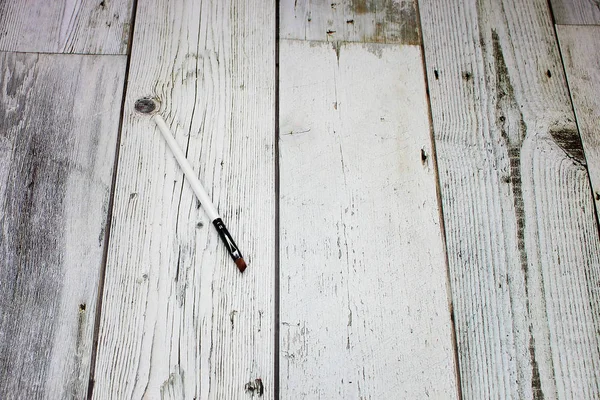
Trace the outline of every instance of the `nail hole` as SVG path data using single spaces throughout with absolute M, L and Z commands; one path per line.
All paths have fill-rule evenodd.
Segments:
M 425 150 L 423 149 L 421 149 L 421 160 L 423 164 L 426 164 L 428 157 L 428 156 Z

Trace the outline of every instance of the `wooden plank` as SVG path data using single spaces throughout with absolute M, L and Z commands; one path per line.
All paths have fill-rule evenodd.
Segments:
M 73 56 L 0 53 L 0 266 L 0 399 L 29 399 L 84 398 L 87 390 L 99 275 L 104 249 L 104 233 L 106 225 L 126 60 L 124 56 Z
M 562 26 L 558 25 L 557 31 L 571 95 L 587 161 L 588 169 L 596 203 L 596 211 L 600 210 L 600 95 L 600 26 Z
M 280 5 L 280 38 L 293 39 L 327 41 L 348 41 L 390 43 L 420 44 L 420 38 L 415 0 L 342 0 L 321 1 L 303 0 L 281 0 Z
M 71 53 L 102 54 L 126 54 L 130 34 L 133 0 L 98 0 L 94 1 L 72 0 L 47 1 L 42 0 L 13 0 L 0 2 L 0 51 Z
M 286 399 L 411 398 L 454 398 L 457 393 L 443 241 L 440 226 L 421 51 L 418 46 L 409 46 L 349 43 L 336 46 L 322 42 L 294 41 L 283 40 L 280 45 L 280 119 L 281 323 L 281 397 Z
M 595 398 L 600 397 L 598 367 L 600 363 L 597 277 L 600 272 L 600 246 L 587 170 L 569 98 L 547 2 L 543 0 L 524 2 L 510 0 L 494 1 L 444 1 L 422 0 L 420 9 L 443 205 L 457 335 L 462 393 L 465 398 Z
M 274 398 L 274 315 L 275 243 L 274 142 L 275 8 L 273 2 L 258 3 L 250 0 L 178 1 L 156 0 L 138 3 L 115 197 L 95 379 L 94 399 L 133 398 L 237 399 L 256 394 L 256 379 L 261 379 L 265 398 Z M 134 112 L 135 99 L 148 95 L 160 97 L 163 107 L 161 111 L 223 217 L 249 265 L 245 273 L 240 274 L 194 196 L 152 120 Z
M 597 0 L 550 0 L 555 21 L 556 24 L 575 25 L 600 25 L 600 2 Z

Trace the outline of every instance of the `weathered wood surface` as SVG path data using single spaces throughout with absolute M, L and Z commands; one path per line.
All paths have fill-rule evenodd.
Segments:
M 286 39 L 295 39 L 325 41 L 348 41 L 390 43 L 420 44 L 420 36 L 416 14 L 416 1 L 412 0 L 338 0 L 324 1 L 302 0 L 281 0 L 280 5 L 280 37 Z
M 257 378 L 263 383 L 263 398 L 274 398 L 274 325 L 275 231 L 274 154 L 275 102 L 275 3 L 246 0 L 180 1 L 157 0 L 138 3 L 116 185 L 115 202 L 107 267 L 93 397 L 97 399 L 146 398 L 210 399 L 237 399 L 257 395 Z M 240 274 L 196 200 L 182 173 L 150 118 L 134 113 L 134 100 L 145 95 L 158 96 L 164 105 L 161 111 L 223 217 L 249 265 L 245 273 Z
M 600 25 L 600 0 L 550 0 L 555 21 L 556 24 L 577 25 Z
M 600 396 L 599 353 L 599 298 L 597 278 L 600 273 L 598 230 L 584 157 L 569 99 L 547 2 L 542 0 L 529 1 L 444 1 L 422 0 L 420 9 L 443 204 L 463 396 L 469 399 L 494 398 L 596 398 Z
M 99 275 L 103 255 L 109 198 L 125 69 L 125 56 L 73 56 L 0 53 L 0 399 L 35 399 L 84 398 L 87 390 Z
M 557 26 L 557 31 L 571 95 L 587 161 L 588 169 L 596 203 L 596 210 L 600 210 L 600 95 L 600 26 Z
M 336 46 L 322 42 L 283 40 L 280 45 L 280 200 L 281 246 L 280 331 L 281 399 L 454 398 L 457 393 L 451 323 L 447 287 L 447 274 L 437 198 L 428 113 L 420 48 L 412 46 L 349 43 Z
M 96 0 L 92 1 L 76 0 L 60 0 L 56 1 L 38 0 L 9 0 L 0 2 L 0 51 L 71 53 L 102 54 L 125 54 L 128 46 L 133 0 Z

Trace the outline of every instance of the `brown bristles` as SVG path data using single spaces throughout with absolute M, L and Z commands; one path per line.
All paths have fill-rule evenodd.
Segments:
M 247 266 L 243 258 L 239 258 L 234 261 L 241 273 L 243 273 L 245 270 Z

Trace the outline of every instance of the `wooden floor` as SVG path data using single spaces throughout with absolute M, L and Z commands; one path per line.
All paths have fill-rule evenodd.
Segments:
M 597 211 L 600 204 L 600 3 L 596 0 L 268 0 L 96 0 L 0 1 L 0 399 L 249 399 L 600 399 L 600 240 Z M 242 250 L 249 268 L 239 273 L 150 117 L 135 112 L 134 101 L 147 95 L 161 102 L 160 111 Z

